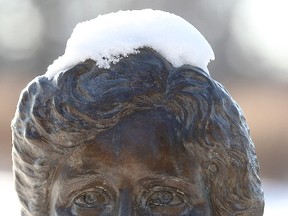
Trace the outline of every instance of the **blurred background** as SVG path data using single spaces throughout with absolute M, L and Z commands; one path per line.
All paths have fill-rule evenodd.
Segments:
M 0 93 L 1 97 L 0 114 L 0 187 L 0 202 L 1 208 L 4 212 L 9 210 L 9 215 L 19 215 L 16 196 L 13 187 L 11 169 L 11 141 L 10 122 L 13 117 L 20 92 L 33 77 L 44 73 L 49 65 L 64 52 L 67 40 L 70 36 L 75 25 L 79 22 L 94 18 L 99 15 L 120 10 L 152 8 L 171 12 L 181 16 L 195 26 L 206 38 L 213 48 L 216 58 L 217 59 L 209 64 L 210 75 L 223 84 L 229 91 L 242 108 L 251 130 L 261 168 L 260 173 L 263 183 L 266 200 L 265 216 L 272 215 L 287 215 L 288 207 L 288 83 L 288 1 L 282 0 L 150 0 L 142 1 L 138 0 L 60 0 L 56 1 L 50 0 L 41 1 L 25 0 L 0 0 Z

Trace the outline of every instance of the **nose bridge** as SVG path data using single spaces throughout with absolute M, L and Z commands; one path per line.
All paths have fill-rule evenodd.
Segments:
M 133 200 L 132 193 L 131 189 L 127 188 L 125 188 L 118 191 L 120 192 L 119 201 L 118 216 L 132 216 L 134 215 Z

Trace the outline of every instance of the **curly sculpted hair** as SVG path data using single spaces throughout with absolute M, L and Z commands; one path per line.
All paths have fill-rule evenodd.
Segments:
M 22 215 L 29 215 L 38 216 L 49 215 L 49 209 L 50 189 L 55 171 L 59 165 L 59 160 L 68 152 L 99 132 L 106 130 L 114 126 L 123 118 L 140 110 L 155 109 L 160 107 L 170 113 L 181 126 L 180 131 L 185 147 L 192 152 L 200 163 L 209 194 L 213 215 L 220 216 L 241 215 L 245 216 L 262 216 L 264 203 L 261 185 L 258 175 L 259 170 L 254 145 L 251 139 L 242 111 L 222 85 L 215 81 L 201 69 L 187 65 L 175 68 L 157 52 L 149 48 L 141 48 L 138 53 L 124 57 L 116 64 L 107 69 L 99 68 L 93 60 L 86 60 L 53 79 L 42 76 L 36 77 L 22 92 L 14 119 L 12 123 L 13 139 L 13 165 L 16 188 L 22 207 Z

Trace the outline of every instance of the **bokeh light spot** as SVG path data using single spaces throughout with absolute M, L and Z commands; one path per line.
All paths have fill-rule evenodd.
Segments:
M 1 0 L 0 3 L 0 46 L 1 48 L 0 55 L 5 58 L 12 59 L 22 59 L 31 57 L 37 49 L 40 43 L 43 29 L 42 27 L 43 25 L 42 17 L 37 8 L 33 5 L 31 1 L 27 0 L 12 0 L 14 1 L 6 0 Z
M 263 59 L 264 64 L 268 64 L 277 70 L 273 70 L 275 76 L 288 78 L 288 27 L 287 23 L 288 17 L 288 1 L 284 0 L 242 0 L 234 13 L 234 18 L 231 24 L 233 35 L 240 45 L 239 47 L 249 56 L 255 55 Z

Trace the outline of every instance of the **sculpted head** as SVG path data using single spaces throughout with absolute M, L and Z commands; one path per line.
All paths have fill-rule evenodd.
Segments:
M 199 68 L 187 65 L 175 68 L 157 52 L 149 48 L 141 48 L 138 53 L 129 55 L 107 69 L 99 68 L 93 60 L 88 60 L 59 75 L 56 81 L 43 76 L 35 78 L 22 93 L 12 126 L 13 134 L 13 165 L 17 192 L 21 201 L 23 215 L 181 215 L 263 215 L 263 196 L 258 175 L 258 164 L 253 143 L 250 137 L 248 128 L 240 108 L 222 86 Z

